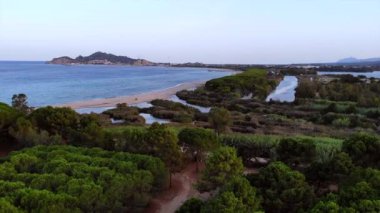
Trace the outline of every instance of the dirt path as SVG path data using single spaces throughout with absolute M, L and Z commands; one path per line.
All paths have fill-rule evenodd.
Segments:
M 172 213 L 176 211 L 186 200 L 192 197 L 199 197 L 201 196 L 199 192 L 192 187 L 196 182 L 198 178 L 198 174 L 196 172 L 196 167 L 195 162 L 187 166 L 182 172 L 174 174 L 172 178 L 172 187 L 169 189 L 159 194 L 150 202 L 148 208 L 144 211 L 147 213 Z

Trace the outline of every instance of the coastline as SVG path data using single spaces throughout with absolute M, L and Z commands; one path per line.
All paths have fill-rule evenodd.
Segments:
M 177 85 L 173 87 L 165 88 L 166 89 L 152 91 L 138 94 L 126 96 L 122 96 L 110 98 L 105 98 L 86 100 L 67 103 L 63 104 L 55 105 L 55 107 L 68 107 L 74 109 L 88 108 L 109 107 L 113 107 L 120 103 L 127 103 L 128 105 L 151 101 L 155 99 L 168 99 L 177 92 L 182 90 L 186 90 L 198 87 L 204 84 L 206 81 L 196 81 L 192 82 L 188 82 Z

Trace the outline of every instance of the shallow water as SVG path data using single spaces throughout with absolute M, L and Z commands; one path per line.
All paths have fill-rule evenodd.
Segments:
M 165 119 L 157 118 L 150 114 L 146 113 L 140 113 L 140 116 L 144 117 L 145 121 L 146 119 L 146 124 L 152 124 L 155 122 L 162 124 L 166 123 L 170 123 L 172 121 Z M 116 107 L 95 107 L 93 108 L 86 108 L 76 109 L 75 111 L 81 114 L 90 113 L 101 113 L 109 109 L 112 109 Z M 176 102 L 182 103 L 182 104 L 196 108 L 202 112 L 204 113 L 208 113 L 209 112 L 211 108 L 194 105 L 190 104 L 185 101 L 180 99 L 175 95 L 173 95 L 169 100 Z M 151 103 L 147 102 L 144 102 L 136 104 L 131 104 L 131 106 L 135 106 L 139 108 L 148 108 L 153 106 Z M 111 123 L 114 124 L 121 124 L 125 121 L 123 120 L 116 120 L 111 118 Z
M 114 109 L 116 107 L 93 107 L 89 108 L 85 108 L 75 109 L 75 111 L 81 114 L 87 114 L 94 113 L 98 113 L 98 114 L 110 109 Z
M 10 103 L 13 94 L 22 93 L 26 94 L 29 98 L 29 104 L 36 107 L 40 106 L 62 104 L 76 101 L 132 95 L 169 88 L 183 83 L 204 80 L 208 80 L 232 74 L 232 72 L 226 71 L 210 71 L 205 68 L 185 68 L 163 67 L 110 66 L 106 65 L 75 65 L 71 66 L 47 64 L 43 62 L 12 62 L 0 61 L 0 102 Z
M 154 124 L 152 123 L 156 122 L 161 124 L 170 123 L 170 120 L 153 117 L 151 114 L 145 113 L 140 113 L 141 116 L 144 117 L 144 118 L 146 122 L 146 124 Z
M 174 95 L 169 99 L 169 100 L 180 103 L 184 104 L 184 105 L 192 107 L 197 109 L 201 112 L 203 113 L 207 113 L 210 112 L 211 108 L 212 107 L 204 107 L 200 106 L 187 103 L 186 101 L 179 98 L 178 96 Z
M 112 109 L 116 107 L 98 107 L 96 108 L 87 108 L 75 109 L 75 111 L 81 114 L 97 113 L 101 113 L 109 109 Z M 170 120 L 157 118 L 147 113 L 140 113 L 139 115 L 145 118 L 146 124 L 152 124 L 155 122 L 162 124 L 166 123 L 170 123 Z M 142 108 L 150 107 L 151 105 L 150 103 L 144 102 L 143 103 L 132 105 L 137 107 Z M 112 124 L 123 124 L 124 122 L 124 120 L 114 119 L 112 118 L 110 119 Z

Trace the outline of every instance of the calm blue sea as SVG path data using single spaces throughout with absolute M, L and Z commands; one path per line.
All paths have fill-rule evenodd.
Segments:
M 0 102 L 10 103 L 13 94 L 24 93 L 29 97 L 29 105 L 34 106 L 42 106 L 66 103 L 75 101 L 131 95 L 168 88 L 187 82 L 212 79 L 232 74 L 232 72 L 209 71 L 209 69 L 203 68 L 183 68 L 161 67 L 110 66 L 98 65 L 78 65 L 72 66 L 45 64 L 44 62 L 12 62 L 0 61 Z

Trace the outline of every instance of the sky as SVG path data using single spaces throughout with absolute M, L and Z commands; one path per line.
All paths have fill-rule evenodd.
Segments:
M 88 55 L 96 51 L 100 51 L 158 62 L 182 63 L 187 62 L 219 63 L 266 64 L 329 62 L 348 57 L 366 58 L 380 57 L 380 0 L 0 0 L 0 60 L 49 60 L 54 57 L 65 56 L 75 57 L 79 55 Z

